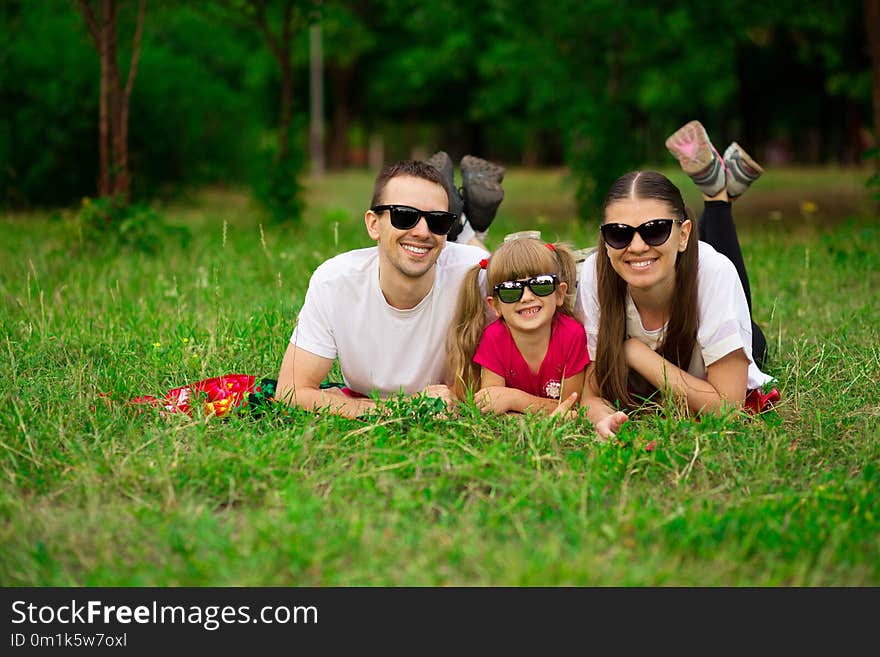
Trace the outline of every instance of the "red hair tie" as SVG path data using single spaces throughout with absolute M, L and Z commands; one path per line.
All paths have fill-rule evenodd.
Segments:
M 480 260 L 479 265 L 481 269 L 486 270 L 488 266 L 488 259 L 483 258 L 485 259 Z
M 555 251 L 555 248 L 553 244 L 549 243 L 546 243 L 545 246 L 552 251 L 556 252 Z

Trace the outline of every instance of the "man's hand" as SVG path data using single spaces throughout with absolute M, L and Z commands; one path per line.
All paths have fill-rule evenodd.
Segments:
M 452 390 L 449 386 L 442 384 L 433 384 L 425 387 L 421 394 L 428 398 L 442 402 L 442 409 L 436 410 L 433 414 L 441 418 L 447 418 L 453 415 L 457 412 L 457 400 Z
M 442 384 L 427 385 L 423 392 L 428 397 L 437 398 L 442 400 L 448 408 L 455 404 L 455 397 L 449 386 Z

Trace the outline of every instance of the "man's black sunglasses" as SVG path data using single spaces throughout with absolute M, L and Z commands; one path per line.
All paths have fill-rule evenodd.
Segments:
M 422 216 L 426 218 L 427 226 L 431 232 L 438 235 L 448 234 L 457 218 L 456 214 L 446 211 L 424 211 L 410 206 L 393 204 L 391 205 L 378 205 L 371 208 L 373 212 L 380 213 L 386 210 L 390 210 L 390 220 L 393 227 L 399 230 L 408 230 L 416 226 Z
M 601 225 L 600 229 L 604 240 L 607 245 L 615 249 L 622 249 L 628 247 L 637 231 L 644 242 L 651 246 L 659 246 L 665 243 L 670 236 L 673 223 L 684 223 L 679 219 L 653 219 L 636 226 L 620 223 L 606 223 Z
M 551 294 L 556 290 L 558 282 L 558 278 L 556 274 L 546 274 L 533 277 L 527 280 L 514 280 L 501 282 L 494 287 L 494 293 L 503 303 L 514 303 L 520 301 L 524 293 L 524 289 L 527 285 L 535 296 L 544 297 Z

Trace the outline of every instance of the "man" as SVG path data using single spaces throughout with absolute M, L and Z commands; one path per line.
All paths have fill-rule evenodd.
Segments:
M 309 410 L 324 410 L 354 418 L 375 409 L 376 403 L 368 397 L 375 392 L 382 398 L 401 394 L 412 395 L 422 393 L 451 404 L 454 398 L 445 380 L 445 340 L 464 273 L 489 254 L 479 246 L 448 242 L 447 235 L 460 218 L 458 213 L 450 213 L 450 176 L 429 163 L 409 160 L 386 166 L 376 178 L 371 206 L 365 214 L 365 226 L 377 246 L 345 252 L 321 264 L 312 275 L 304 303 L 280 368 L 275 399 Z M 337 357 L 346 388 L 320 388 Z M 478 180 L 475 187 L 496 191 L 492 216 L 499 202 L 500 176 L 497 169 L 487 185 Z

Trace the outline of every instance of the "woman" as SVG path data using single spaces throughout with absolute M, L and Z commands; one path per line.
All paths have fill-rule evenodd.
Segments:
M 691 413 L 720 412 L 723 408 L 747 406 L 760 411 L 779 394 L 763 395 L 760 388 L 773 379 L 759 369 L 767 342 L 751 320 L 747 278 L 731 213 L 731 196 L 737 197 L 762 173 L 760 167 L 734 142 L 722 158 L 713 147 L 700 123 L 693 120 L 667 139 L 667 146 L 704 194 L 705 210 L 698 229 L 686 208 L 679 189 L 662 174 L 651 171 L 633 171 L 616 180 L 606 196 L 599 248 L 584 262 L 578 288 L 578 311 L 584 319 L 593 362 L 587 372 L 582 402 L 600 437 L 613 436 L 629 417 L 615 406 L 630 411 L 658 389 L 684 402 Z

